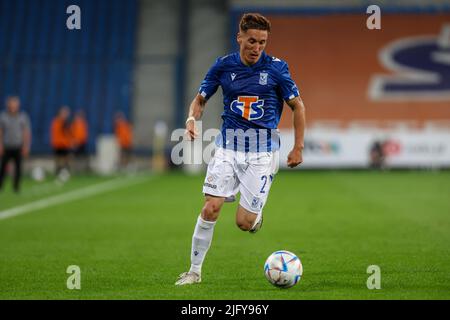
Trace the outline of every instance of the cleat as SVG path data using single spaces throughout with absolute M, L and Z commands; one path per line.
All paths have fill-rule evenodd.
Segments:
M 180 274 L 178 279 L 175 284 L 175 285 L 179 286 L 183 285 L 199 283 L 201 282 L 201 277 L 199 274 L 192 272 L 185 272 L 181 274 Z
M 254 233 L 258 232 L 261 228 L 263 223 L 263 217 L 262 213 L 258 216 L 260 216 L 259 221 L 256 222 L 252 229 L 249 230 L 250 233 Z

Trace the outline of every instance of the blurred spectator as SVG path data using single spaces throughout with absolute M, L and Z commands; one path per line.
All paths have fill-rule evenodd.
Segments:
M 83 171 L 86 171 L 88 168 L 87 150 L 88 134 L 88 125 L 85 116 L 84 110 L 79 110 L 75 115 L 71 125 L 71 131 L 73 139 L 74 151 L 75 158 L 77 167 Z
M 62 173 L 65 175 L 67 175 L 70 169 L 69 162 L 70 151 L 73 146 L 73 137 L 72 137 L 69 119 L 70 113 L 70 109 L 66 106 L 62 106 L 57 115 L 53 120 L 51 126 L 51 144 L 54 152 L 55 160 L 56 175 L 58 176 Z
M 385 156 L 383 147 L 383 143 L 379 141 L 375 141 L 372 146 L 370 150 L 370 167 L 374 169 L 383 169 L 385 165 Z
M 132 140 L 133 138 L 132 133 L 132 129 L 131 125 L 127 120 L 125 116 L 122 112 L 118 112 L 115 116 L 115 132 L 116 138 L 120 147 L 120 167 L 125 168 L 129 163 L 132 147 Z
M 0 155 L 1 159 L 0 172 L 0 190 L 2 189 L 6 168 L 9 160 L 13 159 L 15 166 L 15 173 L 13 183 L 13 189 L 17 194 L 20 190 L 20 185 L 22 166 L 22 158 L 28 156 L 30 150 L 31 140 L 31 128 L 29 118 L 25 112 L 20 111 L 20 99 L 16 96 L 7 97 L 6 104 L 6 111 L 0 114 Z

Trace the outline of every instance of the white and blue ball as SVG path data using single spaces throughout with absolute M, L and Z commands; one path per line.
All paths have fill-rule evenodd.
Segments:
M 271 284 L 277 287 L 282 288 L 288 288 L 292 287 L 300 281 L 303 271 L 302 264 L 300 260 L 294 253 L 284 250 L 280 250 L 273 253 L 268 257 L 264 265 L 264 272 L 267 279 Z

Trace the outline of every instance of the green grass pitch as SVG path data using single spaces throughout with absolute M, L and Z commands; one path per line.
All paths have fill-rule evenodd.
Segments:
M 180 173 L 149 176 L 138 183 L 119 189 L 34 211 L 0 221 L 0 299 L 450 299 L 450 172 L 387 172 L 283 171 L 276 175 L 265 210 L 263 229 L 257 234 L 244 233 L 235 226 L 234 217 L 237 203 L 225 204 L 216 227 L 212 246 L 204 263 L 202 284 L 183 287 L 173 286 L 178 274 L 188 269 L 192 231 L 203 202 L 201 191 L 204 176 L 186 176 Z M 263 263 L 270 253 L 281 248 L 298 254 L 303 264 L 304 274 L 298 285 L 290 289 L 278 289 L 268 284 L 263 273 Z M 14 195 L 8 189 L 0 194 L 0 211 L 58 194 L 62 194 L 107 180 L 101 177 L 75 177 L 62 188 L 48 182 L 40 185 L 27 179 L 21 195 Z M 68 265 L 78 265 L 81 269 L 81 290 L 69 290 L 66 286 Z M 381 269 L 381 290 L 367 290 L 368 265 L 378 265 Z

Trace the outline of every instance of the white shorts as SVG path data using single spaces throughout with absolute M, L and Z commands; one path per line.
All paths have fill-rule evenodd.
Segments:
M 209 163 L 202 193 L 220 197 L 226 197 L 235 196 L 239 191 L 241 195 L 239 204 L 244 208 L 249 211 L 256 214 L 260 214 L 266 202 L 273 179 L 278 170 L 279 160 L 279 151 L 267 152 L 246 152 L 230 150 L 222 148 L 217 148 L 214 156 Z

